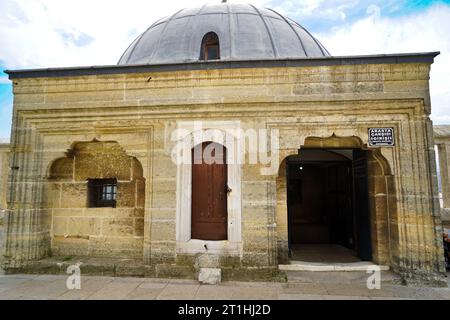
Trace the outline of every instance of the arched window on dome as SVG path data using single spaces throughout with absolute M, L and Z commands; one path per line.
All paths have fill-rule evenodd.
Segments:
M 216 33 L 212 32 L 208 32 L 203 38 L 201 47 L 200 60 L 216 60 L 220 59 L 220 50 L 219 39 Z

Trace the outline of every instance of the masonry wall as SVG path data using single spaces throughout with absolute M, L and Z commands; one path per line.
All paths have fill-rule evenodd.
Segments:
M 0 275 L 2 271 L 1 265 L 4 258 L 3 253 L 4 255 L 5 231 L 5 214 L 7 206 L 7 188 L 9 169 L 9 160 L 10 148 L 9 144 L 0 144 Z
M 7 188 L 9 169 L 9 163 L 10 145 L 8 144 L 0 144 L 0 210 L 5 209 L 6 209 L 7 205 Z
M 428 85 L 430 64 L 426 63 L 380 64 L 355 65 L 182 71 L 44 78 L 15 79 L 14 124 L 12 142 L 16 155 L 16 163 L 21 169 L 12 176 L 9 220 L 19 234 L 9 232 L 8 263 L 9 267 L 19 267 L 23 261 L 45 257 L 52 246 L 52 232 L 61 236 L 67 231 L 47 230 L 41 219 L 48 211 L 44 204 L 44 182 L 48 177 L 48 168 L 54 160 L 63 157 L 74 141 L 116 141 L 127 155 L 135 158 L 141 163 L 145 180 L 145 205 L 142 259 L 153 275 L 191 276 L 204 253 L 188 253 L 179 251 L 182 245 L 177 237 L 177 196 L 181 191 L 177 182 L 177 165 L 171 161 L 171 133 L 180 121 L 239 121 L 242 128 L 278 130 L 280 138 L 279 165 L 289 155 L 296 154 L 308 137 L 358 137 L 367 148 L 367 128 L 372 127 L 394 127 L 397 144 L 392 148 L 382 147 L 378 151 L 391 171 L 390 186 L 395 189 L 395 207 L 388 220 L 398 238 L 388 238 L 398 249 L 389 252 L 389 243 L 383 244 L 391 266 L 406 276 L 434 280 L 443 270 L 442 248 L 440 241 L 440 213 L 438 209 L 437 186 Z M 262 164 L 253 165 L 245 164 L 242 168 L 241 190 L 242 230 L 238 249 L 210 255 L 207 264 L 223 266 L 225 277 L 251 277 L 259 273 L 273 276 L 280 259 L 280 245 L 287 241 L 285 200 L 277 194 L 284 188 L 279 173 L 282 167 L 270 175 L 261 175 Z M 60 191 L 75 187 L 60 183 Z M 121 250 L 119 244 L 111 243 L 109 248 Z M 72 212 L 87 213 L 81 207 Z M 81 183 L 74 193 L 84 189 Z

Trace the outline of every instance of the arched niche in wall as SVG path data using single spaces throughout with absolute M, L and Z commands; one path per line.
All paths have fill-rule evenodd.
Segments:
M 372 253 L 372 261 L 379 264 L 392 265 L 393 261 L 398 253 L 398 227 L 397 225 L 398 219 L 396 189 L 394 177 L 388 162 L 379 149 L 369 149 L 358 136 L 339 137 L 334 134 L 328 137 L 307 137 L 299 150 L 324 150 L 367 150 L 367 168 L 368 202 L 370 218 L 370 226 Z M 283 158 L 280 164 L 277 179 L 276 177 L 277 191 L 277 204 L 276 208 L 277 224 L 277 243 L 278 259 L 279 263 L 287 263 L 289 259 L 288 214 L 287 191 L 287 185 L 286 176 L 288 159 L 292 157 L 298 157 L 298 153 L 293 153 Z
M 145 180 L 141 163 L 134 157 L 128 155 L 116 141 L 100 141 L 94 140 L 86 142 L 75 142 L 67 153 L 65 157 L 55 159 L 49 167 L 44 198 L 46 207 L 52 210 L 52 223 L 51 227 L 52 247 L 52 254 L 59 255 L 104 256 L 112 257 L 142 258 L 144 225 L 145 185 Z

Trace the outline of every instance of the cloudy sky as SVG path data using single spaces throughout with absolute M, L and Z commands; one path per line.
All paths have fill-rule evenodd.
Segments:
M 79 66 L 116 64 L 122 53 L 132 41 L 154 21 L 187 6 L 198 6 L 208 2 L 218 4 L 221 0 L 168 0 L 162 1 L 130 0 L 0 0 L 0 142 L 9 140 L 11 125 L 12 98 L 10 82 L 1 70 L 10 69 Z M 234 3 L 242 2 L 272 8 L 302 24 L 320 40 L 332 55 L 347 55 L 441 51 L 441 55 L 436 58 L 431 75 L 432 117 L 435 124 L 450 123 L 450 0 L 433 1 L 403 0 L 252 0 L 227 0 Z

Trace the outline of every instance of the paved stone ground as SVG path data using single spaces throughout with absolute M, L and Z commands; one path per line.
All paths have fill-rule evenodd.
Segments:
M 260 300 L 269 299 L 294 299 L 298 300 L 313 299 L 359 299 L 433 299 L 450 299 L 450 279 L 448 288 L 428 288 L 408 287 L 391 284 L 382 284 L 381 290 L 369 290 L 361 283 L 348 283 L 322 282 L 318 281 L 306 282 L 273 283 L 265 282 L 224 282 L 219 285 L 201 285 L 197 281 L 189 280 L 136 278 L 122 278 L 91 276 L 82 276 L 81 289 L 77 290 L 68 290 L 66 286 L 66 275 L 9 275 L 0 277 L 0 300 L 10 299 L 100 299 L 140 299 L 144 300 L 197 299 L 231 300 L 236 299 L 256 299 Z

